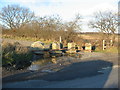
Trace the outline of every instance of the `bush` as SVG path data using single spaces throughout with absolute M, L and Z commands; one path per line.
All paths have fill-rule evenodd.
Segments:
M 32 58 L 32 52 L 28 49 L 30 48 L 24 47 L 17 42 L 13 43 L 14 44 L 8 43 L 6 43 L 6 42 L 2 44 L 2 66 L 6 68 L 9 68 L 9 66 L 13 68 L 11 69 L 22 69 L 29 66 L 31 64 Z

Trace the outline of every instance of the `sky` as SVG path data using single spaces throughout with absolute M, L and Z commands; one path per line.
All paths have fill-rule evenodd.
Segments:
M 64 21 L 68 21 L 72 20 L 75 16 L 76 14 L 80 14 L 82 17 L 82 31 L 85 32 L 91 32 L 96 31 L 96 30 L 89 28 L 87 25 L 89 21 L 93 17 L 94 13 L 95 12 L 100 11 L 104 11 L 108 10 L 116 12 L 118 11 L 118 4 L 119 0 L 0 0 L 0 9 L 5 6 L 13 4 L 15 4 L 29 8 L 30 8 L 31 11 L 34 11 L 36 16 L 40 16 L 53 15 L 59 15 L 63 20 Z

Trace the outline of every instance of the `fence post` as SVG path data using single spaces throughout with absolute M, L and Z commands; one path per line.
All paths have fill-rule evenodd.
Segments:
M 103 40 L 103 50 L 105 50 L 105 40 Z

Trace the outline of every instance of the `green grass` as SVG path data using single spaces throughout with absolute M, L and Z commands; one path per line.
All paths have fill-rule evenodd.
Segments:
M 103 48 L 98 48 L 94 51 L 96 52 L 107 53 L 118 53 L 118 52 L 120 49 L 120 47 L 118 50 L 118 47 L 110 47 L 104 50 L 101 49 Z

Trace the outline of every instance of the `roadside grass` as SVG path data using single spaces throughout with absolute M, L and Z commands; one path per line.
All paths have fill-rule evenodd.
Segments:
M 100 47 L 96 48 L 97 49 L 93 52 L 95 52 L 108 53 L 119 53 L 120 48 L 118 47 L 110 47 L 104 50 L 101 49 L 103 48 L 98 48 Z

